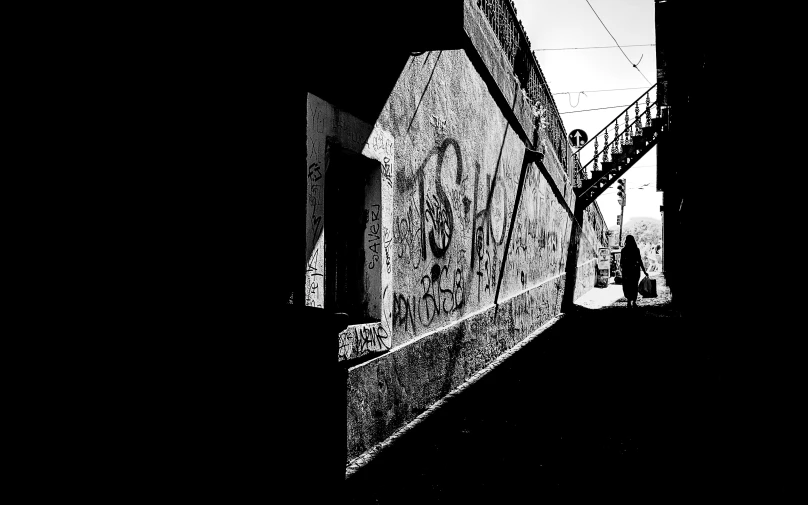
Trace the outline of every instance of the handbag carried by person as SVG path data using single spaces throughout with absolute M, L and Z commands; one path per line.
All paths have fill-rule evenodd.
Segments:
M 656 279 L 651 279 L 647 276 L 641 280 L 639 284 L 638 289 L 639 294 L 646 298 L 650 298 L 657 297 L 656 283 Z

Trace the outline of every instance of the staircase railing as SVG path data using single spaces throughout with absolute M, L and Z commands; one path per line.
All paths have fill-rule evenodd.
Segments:
M 657 84 L 655 84 L 646 91 L 611 121 L 574 154 L 575 186 L 580 188 L 586 180 L 592 179 L 592 172 L 602 170 L 602 163 L 615 161 L 616 157 L 622 154 L 626 145 L 632 142 L 631 136 L 642 135 L 642 127 L 650 127 L 652 117 L 661 117 L 661 112 L 657 98 Z M 634 119 L 629 118 L 633 108 Z M 610 141 L 610 131 L 612 136 Z M 582 160 L 585 164 L 581 165 Z

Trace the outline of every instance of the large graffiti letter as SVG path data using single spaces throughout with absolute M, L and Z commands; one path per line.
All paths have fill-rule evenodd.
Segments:
M 455 180 L 456 184 L 460 184 L 462 179 L 462 157 L 459 145 L 456 140 L 447 137 L 438 148 L 438 156 L 436 172 L 436 186 L 437 198 L 443 207 L 442 211 L 442 219 L 433 220 L 433 230 L 430 231 L 429 236 L 430 247 L 435 258 L 439 258 L 444 256 L 450 244 L 453 232 L 454 220 L 450 199 L 443 188 L 441 174 L 442 167 L 446 152 L 449 146 L 453 147 L 456 159 L 456 169 Z M 440 235 L 440 244 L 437 243 L 435 235 L 436 229 Z

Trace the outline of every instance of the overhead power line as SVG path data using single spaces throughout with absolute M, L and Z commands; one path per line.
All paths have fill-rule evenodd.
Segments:
M 642 89 L 647 89 L 644 85 L 643 87 L 621 88 L 616 89 L 600 90 L 591 90 L 573 91 L 569 91 L 553 93 L 551 94 L 555 95 L 559 94 L 582 93 L 606 92 L 613 91 L 631 90 Z
M 626 189 L 636 190 L 640 190 L 644 189 L 649 188 L 649 187 L 653 189 L 650 182 L 648 183 L 643 185 L 637 186 L 630 186 Z M 616 191 L 618 190 L 614 188 L 605 189 L 603 193 L 611 193 Z
M 634 165 L 630 168 L 644 168 L 648 167 L 648 168 L 658 166 L 655 164 L 652 164 L 648 165 Z
M 586 93 L 584 92 L 580 92 L 578 95 L 578 100 L 575 105 L 572 105 L 571 100 L 571 94 L 568 94 L 568 96 L 569 102 L 571 107 L 576 108 L 580 102 L 580 95 L 582 94 L 586 96 Z
M 588 0 L 586 0 L 591 9 L 601 23 L 612 38 L 618 46 L 626 58 L 632 65 L 643 77 L 651 86 L 651 82 L 647 79 L 637 66 L 637 64 L 634 64 L 628 57 L 619 45 L 619 44 L 615 38 L 608 29 L 592 6 L 591 5 Z M 643 58 L 641 57 L 640 61 Z
M 617 45 L 615 46 L 597 46 L 573 48 L 556 48 L 536 49 L 533 51 L 550 51 L 573 50 L 579 50 L 598 49 L 615 48 L 619 48 L 622 46 Z M 637 47 L 650 46 L 654 46 L 657 44 L 636 44 L 632 45 L 625 45 L 621 47 Z
M 577 111 L 559 112 L 559 114 L 565 114 L 579 112 L 593 111 L 600 110 L 615 108 L 624 108 L 631 104 L 626 104 L 628 105 L 622 105 L 606 107 L 590 109 L 585 109 Z

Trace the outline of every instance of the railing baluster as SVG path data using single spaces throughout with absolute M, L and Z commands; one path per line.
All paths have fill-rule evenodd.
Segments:
M 628 109 L 626 109 L 625 116 L 625 128 L 623 137 L 624 139 L 624 145 L 627 145 L 630 141 L 629 135 L 630 131 L 629 120 L 629 116 Z
M 605 131 L 605 138 L 604 143 L 603 156 L 602 161 L 605 162 L 607 161 L 607 152 L 610 150 L 606 148 L 609 145 L 608 130 L 607 128 Z
M 598 139 L 596 135 L 595 139 L 594 150 L 594 156 L 593 163 L 594 161 L 593 167 L 593 171 L 597 171 L 598 169 Z
M 646 125 L 644 126 L 651 126 L 650 104 L 650 91 L 646 93 Z
M 618 154 L 620 152 L 619 147 L 619 140 L 620 138 L 618 132 L 618 124 L 617 119 L 615 119 L 614 126 L 615 133 L 614 140 L 614 141 L 612 145 L 613 152 L 614 154 Z

